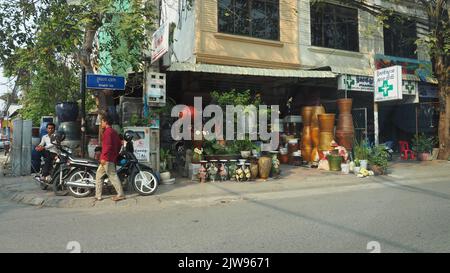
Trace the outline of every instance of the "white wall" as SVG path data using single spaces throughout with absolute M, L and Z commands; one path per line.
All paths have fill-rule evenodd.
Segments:
M 173 53 L 171 57 L 171 62 L 186 62 L 195 63 L 195 58 L 194 54 L 195 46 L 195 6 L 194 8 L 195 0 L 192 7 L 188 8 L 187 0 L 162 0 L 163 2 L 161 14 L 163 22 L 173 22 L 177 25 L 174 31 L 174 36 Z

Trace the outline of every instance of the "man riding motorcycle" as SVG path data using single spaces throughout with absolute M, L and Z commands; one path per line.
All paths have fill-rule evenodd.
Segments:
M 47 181 L 50 179 L 50 173 L 52 168 L 53 162 L 53 161 L 57 155 L 58 151 L 54 144 L 51 143 L 51 138 L 52 136 L 55 132 L 56 127 L 54 123 L 48 123 L 46 127 L 47 131 L 47 134 L 42 137 L 40 144 L 34 149 L 39 152 L 42 152 L 44 157 L 44 165 L 42 171 L 41 179 Z

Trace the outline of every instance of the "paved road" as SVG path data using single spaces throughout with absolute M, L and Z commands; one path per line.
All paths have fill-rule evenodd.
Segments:
M 448 176 L 439 176 L 420 181 L 389 178 L 382 182 L 341 188 L 304 190 L 297 193 L 285 193 L 263 194 L 250 200 L 226 202 L 219 204 L 184 204 L 144 208 L 134 207 L 71 209 L 30 207 L 0 200 L 0 252 L 70 252 L 66 248 L 70 241 L 79 242 L 82 252 L 367 252 L 368 243 L 379 246 L 381 252 L 450 252 L 450 180 Z

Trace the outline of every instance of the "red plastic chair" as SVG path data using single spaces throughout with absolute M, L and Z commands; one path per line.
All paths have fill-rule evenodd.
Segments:
M 410 159 L 414 160 L 416 157 L 415 158 L 415 154 L 409 147 L 409 145 L 407 141 L 399 141 L 399 145 L 400 151 L 401 159 L 406 160 L 408 160 L 408 154 L 410 155 Z

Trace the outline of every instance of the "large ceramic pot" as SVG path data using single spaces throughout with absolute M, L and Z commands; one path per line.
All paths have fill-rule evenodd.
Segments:
M 257 161 L 252 160 L 250 164 L 251 178 L 253 180 L 257 178 L 258 176 L 259 166 Z
M 258 170 L 260 178 L 265 179 L 266 179 L 269 177 L 272 166 L 272 160 L 270 157 L 266 156 L 263 156 L 258 159 Z
M 337 103 L 339 110 L 338 123 L 336 129 L 336 139 L 339 145 L 344 146 L 347 150 L 351 150 L 353 145 L 354 133 L 353 118 L 351 113 L 352 103 L 352 99 L 338 99 Z
M 342 156 L 338 156 L 328 155 L 327 158 L 329 165 L 331 171 L 341 171 L 341 164 L 343 159 Z
M 62 122 L 58 128 L 58 132 L 61 132 L 65 134 L 65 139 L 68 140 L 80 140 L 81 136 L 81 132 L 80 125 L 78 122 L 74 121 L 69 121 L 71 122 Z
M 312 109 L 311 119 L 311 123 L 310 123 L 312 127 L 319 127 L 318 115 L 320 114 L 324 114 L 325 112 L 325 110 L 323 106 L 313 106 Z
M 320 132 L 319 139 L 319 148 L 317 148 L 321 151 L 325 151 L 333 149 L 332 148 L 331 143 L 334 139 L 333 133 L 329 132 Z
M 288 164 L 289 162 L 289 155 L 287 154 L 279 154 L 279 157 L 278 155 L 281 164 Z
M 310 126 L 311 124 L 311 119 L 312 115 L 313 107 L 309 106 L 304 106 L 301 111 L 303 126 Z
M 335 118 L 335 114 L 319 114 L 318 116 L 319 124 L 319 128 L 320 132 L 333 132 L 334 128 Z
M 56 104 L 55 108 L 57 117 L 58 117 L 58 121 L 62 123 L 65 122 L 76 121 L 78 117 L 79 110 L 77 102 L 60 102 Z

